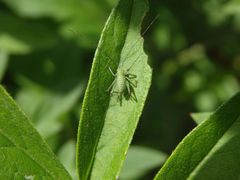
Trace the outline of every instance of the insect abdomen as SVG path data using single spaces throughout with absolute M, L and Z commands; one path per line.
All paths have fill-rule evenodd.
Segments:
M 126 88 L 125 75 L 124 71 L 120 69 L 118 69 L 116 76 L 116 83 L 114 91 L 119 92 L 117 93 L 122 93 L 124 92 Z

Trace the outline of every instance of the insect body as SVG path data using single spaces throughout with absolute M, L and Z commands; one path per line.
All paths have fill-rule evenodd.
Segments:
M 113 72 L 109 66 L 109 70 L 111 73 L 115 78 L 111 85 L 109 86 L 108 91 L 109 91 L 111 95 L 112 95 L 116 94 L 121 106 L 123 97 L 124 97 L 128 100 L 129 99 L 131 99 L 137 102 L 137 99 L 134 88 L 138 87 L 137 86 L 137 82 L 136 80 L 137 76 L 133 74 L 129 73 L 130 70 L 135 64 L 140 58 L 141 60 L 141 54 L 140 56 L 136 58 L 128 69 L 126 71 L 123 67 L 123 64 L 120 64 L 118 68 L 116 73 L 113 73 Z M 141 40 L 142 36 L 146 33 L 152 24 L 156 21 L 159 16 L 157 16 L 150 24 L 147 28 L 143 33 L 141 37 L 133 43 L 133 46 L 137 45 L 137 43 Z M 127 55 L 130 55 L 131 51 L 128 51 Z M 108 56 L 109 60 L 113 60 L 109 57 Z M 133 48 L 129 48 L 130 50 Z
M 125 71 L 123 69 L 119 68 L 117 71 L 116 76 L 115 89 L 111 89 L 114 90 L 111 92 L 124 92 L 126 88 L 126 78 Z
M 120 67 L 119 67 L 115 75 L 113 72 L 110 67 L 109 69 L 111 73 L 115 78 L 115 79 L 108 89 L 108 92 L 109 90 L 111 95 L 112 95 L 116 94 L 120 103 L 121 105 L 123 96 L 128 99 L 132 99 L 136 101 L 138 101 L 137 100 L 134 89 L 135 88 L 137 87 L 137 81 L 135 80 L 137 76 L 132 74 Z

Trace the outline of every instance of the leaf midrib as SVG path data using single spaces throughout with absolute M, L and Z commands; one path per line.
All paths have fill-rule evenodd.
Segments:
M 129 33 L 130 25 L 132 21 L 133 13 L 133 11 L 134 1 L 132 2 L 131 11 L 131 18 L 130 16 L 129 21 L 127 29 L 126 35 L 124 39 L 122 50 L 121 49 L 120 56 L 124 47 L 124 45 L 126 42 L 127 36 Z M 101 133 L 98 138 L 98 140 L 95 147 L 95 154 L 93 155 L 96 155 L 98 149 L 98 145 L 100 141 L 101 137 Z M 91 172 L 95 161 L 96 156 L 94 156 L 92 161 L 90 169 L 91 169 L 89 173 L 89 176 L 91 176 Z M 104 125 L 104 124 L 103 122 L 103 125 L 101 129 L 102 132 Z M 106 115 L 107 113 L 107 112 L 109 108 L 107 108 L 106 111 Z M 121 62 L 121 58 L 120 60 L 119 64 Z M 101 46 L 101 41 L 100 44 Z M 110 103 L 110 98 L 109 101 Z M 107 106 L 109 107 L 109 105 Z M 98 49 L 97 50 L 98 52 Z

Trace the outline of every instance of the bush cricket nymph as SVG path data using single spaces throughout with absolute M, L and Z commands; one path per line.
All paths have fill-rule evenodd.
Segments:
M 110 86 L 109 85 L 108 92 L 110 92 L 110 95 L 116 95 L 118 100 L 120 103 L 121 106 L 122 104 L 122 100 L 124 96 L 128 101 L 128 99 L 133 100 L 136 102 L 137 102 L 137 97 L 135 93 L 135 88 L 137 88 L 137 79 L 136 81 L 137 76 L 135 74 L 131 74 L 130 71 L 130 70 L 139 59 L 141 59 L 141 54 L 139 57 L 134 60 L 128 69 L 124 69 L 123 67 L 123 63 L 118 66 L 116 73 L 115 74 L 109 66 L 109 70 L 114 77 L 115 78 Z M 154 18 L 154 19 L 143 33 L 141 37 L 134 43 L 133 42 L 133 46 L 137 45 L 137 44 L 142 38 L 142 37 L 147 31 L 154 22 L 158 17 L 158 16 Z M 128 54 L 132 51 L 129 51 L 127 55 L 130 55 Z M 131 49 L 133 48 L 128 48 Z
M 125 70 L 123 68 L 119 67 L 115 75 L 109 66 L 109 70 L 111 73 L 115 78 L 111 85 L 109 86 L 108 90 L 112 96 L 113 95 L 116 94 L 121 105 L 122 103 L 122 99 L 124 95 L 127 99 L 133 99 L 131 100 L 137 101 L 137 98 L 134 89 L 135 88 L 137 87 L 136 75 L 129 73 L 129 70 L 131 69 Z

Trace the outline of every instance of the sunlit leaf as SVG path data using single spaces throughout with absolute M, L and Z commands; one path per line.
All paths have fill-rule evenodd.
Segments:
M 143 50 L 143 40 L 140 36 L 140 25 L 147 9 L 147 4 L 145 0 L 128 0 L 130 1 L 121 0 L 117 6 L 112 12 L 105 26 L 94 60 L 87 90 L 85 96 L 81 116 L 78 135 L 77 154 L 77 161 L 79 177 L 83 180 L 88 178 L 97 179 L 114 179 L 118 176 L 126 154 L 129 145 L 141 114 L 151 81 L 151 75 L 152 71 L 147 62 L 147 57 Z M 108 70 L 109 66 L 115 73 L 120 63 L 122 69 L 126 70 L 132 66 L 129 72 L 137 76 L 138 85 L 134 88 L 138 102 L 123 98 L 122 105 L 116 96 L 112 96 L 106 91 L 114 80 L 114 78 Z

